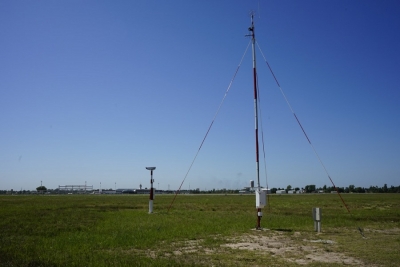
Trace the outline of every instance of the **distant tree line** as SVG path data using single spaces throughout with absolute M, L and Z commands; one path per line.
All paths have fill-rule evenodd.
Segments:
M 354 185 L 350 185 L 347 187 L 337 187 L 336 189 L 332 186 L 325 186 L 317 188 L 315 185 L 307 185 L 303 188 L 295 187 L 294 189 L 290 184 L 285 188 L 272 188 L 271 193 L 275 193 L 279 190 L 285 190 L 287 193 L 289 190 L 300 191 L 303 193 L 329 193 L 336 190 L 340 193 L 400 193 L 400 186 L 393 186 L 388 187 L 386 183 L 381 187 L 377 186 L 363 187 L 357 187 Z M 60 190 L 56 189 L 48 189 L 44 186 L 38 186 L 35 191 L 25 190 L 16 191 L 11 189 L 12 190 L 0 190 L 0 194 L 28 194 L 37 193 L 58 194 Z M 239 190 L 227 189 L 223 189 L 201 190 L 198 188 L 191 190 L 181 190 L 181 193 L 200 194 L 236 194 L 242 192 Z M 111 187 L 109 190 L 112 191 Z
M 387 184 L 384 184 L 383 187 L 376 186 L 364 187 L 357 187 L 354 185 L 350 185 L 347 187 L 336 187 L 336 189 L 332 186 L 325 186 L 317 188 L 315 185 L 307 185 L 303 188 L 297 187 L 293 189 L 291 185 L 289 185 L 285 188 L 272 188 L 270 193 L 275 193 L 279 190 L 285 190 L 287 193 L 289 190 L 300 191 L 307 193 L 329 193 L 333 191 L 339 191 L 339 193 L 400 193 L 400 186 L 394 186 L 388 187 Z
M 376 186 L 364 187 L 357 187 L 354 185 L 350 185 L 347 187 L 337 187 L 337 190 L 341 193 L 400 193 L 400 186 L 394 186 L 388 187 L 387 184 L 384 184 L 383 187 Z M 327 192 L 336 191 L 334 187 L 330 187 L 325 185 L 321 188 L 316 189 L 318 190 L 322 190 L 323 192 Z

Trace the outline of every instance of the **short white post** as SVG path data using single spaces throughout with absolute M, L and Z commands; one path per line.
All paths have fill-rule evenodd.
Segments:
M 313 207 L 312 211 L 314 223 L 314 230 L 317 232 L 321 232 L 321 226 L 322 212 L 320 208 L 318 207 L 314 208 Z

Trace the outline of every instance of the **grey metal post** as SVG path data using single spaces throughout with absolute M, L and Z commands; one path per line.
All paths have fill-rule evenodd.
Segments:
M 312 209 L 312 213 L 314 222 L 314 230 L 317 232 L 321 232 L 321 226 L 322 214 L 322 210 L 318 207 L 316 207 Z

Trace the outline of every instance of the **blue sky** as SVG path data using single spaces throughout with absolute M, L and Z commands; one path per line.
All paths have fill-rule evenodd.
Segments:
M 177 189 L 183 180 L 248 44 L 249 10 L 256 10 L 256 39 L 277 77 L 286 95 L 334 182 L 338 186 L 399 185 L 400 177 L 400 50 L 400 3 L 395 1 L 144 1 L 0 1 L 0 189 L 31 190 L 42 184 L 49 188 L 56 188 L 60 185 L 88 183 L 96 188 L 127 188 L 148 187 L 150 175 L 145 166 L 157 166 L 154 173 L 155 185 L 161 189 Z M 242 188 L 255 179 L 254 122 L 251 54 L 249 50 L 209 135 L 183 185 L 184 189 Z M 257 49 L 257 65 L 269 187 L 303 187 L 308 184 L 331 185 L 329 180 L 289 109 L 260 54 Z M 261 184 L 265 185 L 264 161 L 261 154 Z

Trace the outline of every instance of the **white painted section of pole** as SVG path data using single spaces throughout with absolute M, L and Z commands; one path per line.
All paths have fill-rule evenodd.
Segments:
M 314 221 L 314 230 L 317 232 L 321 232 L 321 221 Z
M 149 214 L 153 213 L 153 200 L 149 200 Z

